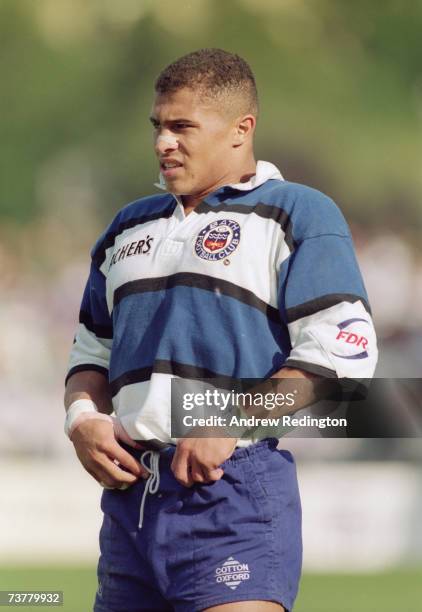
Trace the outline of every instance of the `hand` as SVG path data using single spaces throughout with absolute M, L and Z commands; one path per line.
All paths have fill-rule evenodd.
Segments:
M 208 483 L 220 480 L 225 471 L 219 467 L 223 462 L 231 456 L 237 443 L 237 439 L 224 437 L 226 438 L 183 438 L 178 441 L 176 449 L 171 466 L 174 475 L 178 482 L 185 486 L 190 487 L 196 482 L 203 483 Z
M 146 478 L 150 475 L 134 458 L 119 445 L 115 438 L 113 424 L 99 419 L 92 419 L 82 422 L 72 433 L 71 440 L 74 445 L 77 455 L 84 468 L 104 487 L 113 488 L 126 488 L 136 482 L 140 477 Z

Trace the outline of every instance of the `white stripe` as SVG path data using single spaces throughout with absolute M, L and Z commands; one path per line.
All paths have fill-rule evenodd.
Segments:
M 340 303 L 298 320 L 288 325 L 292 348 L 289 358 L 320 366 L 334 370 L 339 378 L 345 377 L 352 378 L 372 378 L 376 365 L 378 354 L 375 332 L 371 317 L 364 307 L 361 301 L 353 303 L 345 302 Z M 365 319 L 369 323 L 357 322 L 347 327 L 347 333 L 353 333 L 358 337 L 363 336 L 368 342 L 367 347 L 368 357 L 360 359 L 349 359 L 343 358 L 361 353 L 365 349 L 354 343 L 348 343 L 346 334 L 342 339 L 337 339 L 340 329 L 337 325 L 351 318 L 358 318 Z
M 172 218 L 162 218 L 140 223 L 124 230 L 116 236 L 113 244 L 105 250 L 105 258 L 99 269 L 106 277 L 108 272 L 111 258 L 114 252 L 117 251 L 119 245 L 129 242 L 142 239 L 147 236 L 147 235 L 154 226 L 154 233 L 162 232 L 164 234 L 169 230 L 165 227 L 170 223 Z
M 128 230 L 117 237 L 113 248 L 108 249 L 106 261 L 102 266 L 102 270 L 107 270 L 113 253 L 123 245 L 143 239 L 148 235 L 154 238 L 149 254 L 143 254 L 127 257 L 112 265 L 108 273 L 107 286 L 107 300 L 109 311 L 112 312 L 114 292 L 125 283 L 140 279 L 168 276 L 182 272 L 200 274 L 225 280 L 251 292 L 265 303 L 277 308 L 277 294 L 279 265 L 289 256 L 290 252 L 279 224 L 273 220 L 260 217 L 253 213 L 244 214 L 233 212 L 210 212 L 206 214 L 191 213 L 183 223 L 175 219 L 162 219 Z M 240 242 L 236 249 L 226 258 L 230 265 L 226 265 L 221 261 L 207 261 L 196 254 L 194 249 L 197 238 L 201 231 L 216 219 L 229 219 L 237 222 L 240 227 Z M 172 258 L 164 255 L 169 239 L 180 246 L 174 248 Z M 256 271 L 261 269 L 262 273 L 257 275 Z
M 113 407 L 123 426 L 131 438 L 135 440 L 145 440 L 156 438 L 162 442 L 175 444 L 177 440 L 170 437 L 170 418 L 171 380 L 173 375 L 154 373 L 149 381 L 140 382 L 124 386 L 113 398 Z
M 150 381 L 136 383 L 123 387 L 113 398 L 113 407 L 124 428 L 133 440 L 146 440 L 155 438 L 162 442 L 176 444 L 178 439 L 170 437 L 171 407 L 171 379 L 176 377 L 169 374 L 153 373 Z M 238 442 L 238 446 L 244 447 L 250 445 L 255 440 L 243 440 Z
M 99 339 L 92 332 L 88 330 L 84 324 L 80 323 L 77 329 L 76 340 L 72 347 L 69 360 L 68 370 L 76 366 L 87 364 L 93 364 L 108 369 L 110 357 L 112 341 L 111 339 Z

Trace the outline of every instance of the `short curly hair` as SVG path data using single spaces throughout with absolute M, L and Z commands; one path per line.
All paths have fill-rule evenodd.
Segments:
M 258 112 L 258 97 L 255 79 L 252 71 L 247 62 L 238 55 L 216 48 L 203 48 L 183 56 L 164 68 L 155 81 L 155 92 L 160 95 L 173 93 L 179 89 L 186 88 L 197 90 L 206 98 L 221 100 L 223 98 L 229 99 L 232 104 L 236 98 L 236 108 L 242 112 L 249 112 L 257 116 Z

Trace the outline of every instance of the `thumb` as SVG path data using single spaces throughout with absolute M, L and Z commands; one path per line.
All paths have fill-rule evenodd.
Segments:
M 209 470 L 208 474 L 210 479 L 214 481 L 217 481 L 221 479 L 224 474 L 224 470 L 221 468 L 217 468 L 215 469 Z

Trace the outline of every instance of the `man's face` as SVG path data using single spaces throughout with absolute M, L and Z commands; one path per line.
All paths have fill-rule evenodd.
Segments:
M 203 197 L 227 181 L 230 175 L 230 162 L 233 151 L 234 121 L 226 111 L 219 108 L 218 103 L 202 99 L 198 92 L 183 88 L 173 93 L 157 95 L 153 104 L 151 119 L 154 129 L 154 144 L 156 153 L 160 163 L 160 169 L 169 192 L 179 195 L 190 195 Z

